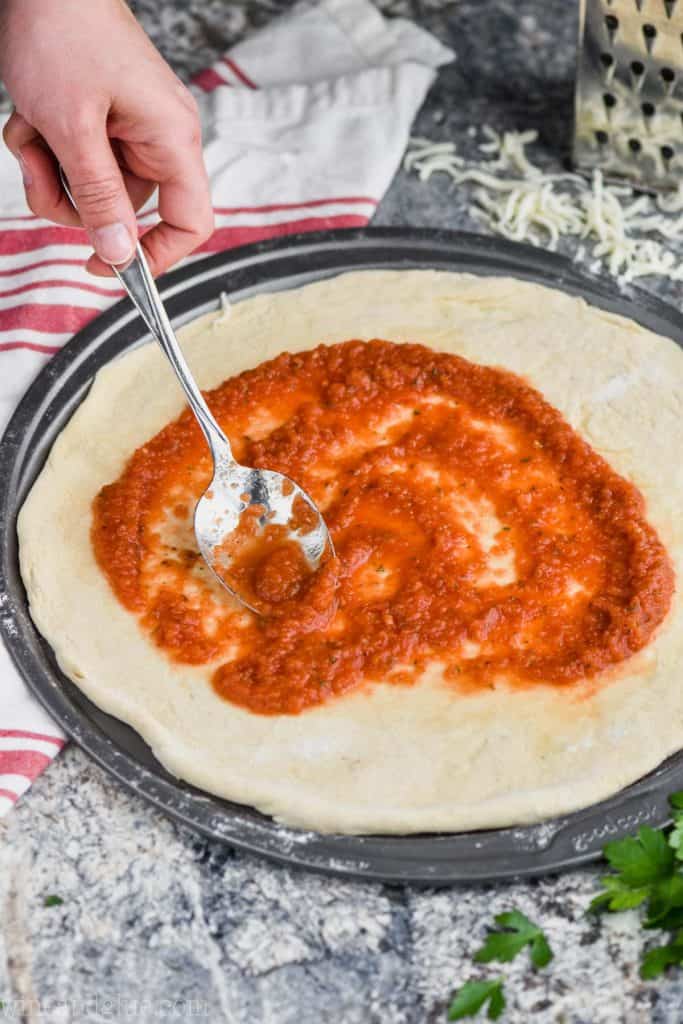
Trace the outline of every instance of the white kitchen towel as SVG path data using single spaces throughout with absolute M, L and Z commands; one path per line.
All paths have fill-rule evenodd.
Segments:
M 386 20 L 367 0 L 322 0 L 318 4 L 301 3 L 271 25 L 243 42 L 192 81 L 201 111 L 217 229 L 198 255 L 288 233 L 367 225 L 398 168 L 414 118 L 439 66 L 453 59 L 453 53 L 426 32 L 405 19 Z M 4 148 L 0 152 L 0 430 L 38 369 L 81 327 L 122 295 L 117 280 L 91 277 L 82 266 L 90 251 L 83 230 L 56 226 L 28 214 L 16 161 Z M 29 694 L 6 652 L 0 645 L 0 816 L 8 811 L 64 744 L 64 736 Z M 0 634 L 9 639 L 8 595 L 0 594 Z M 154 199 L 139 218 L 143 228 L 157 219 Z

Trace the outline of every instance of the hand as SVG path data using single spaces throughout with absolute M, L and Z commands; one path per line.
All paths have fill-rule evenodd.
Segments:
M 86 265 L 94 274 L 111 275 L 110 264 L 125 263 L 132 256 L 137 234 L 135 213 L 158 186 L 160 222 L 141 239 L 153 272 L 158 275 L 200 245 L 213 231 L 213 216 L 208 183 L 202 155 L 199 118 L 193 97 L 157 52 L 122 0 L 0 0 L 0 72 L 16 107 L 4 130 L 5 143 L 20 162 L 29 206 L 36 215 L 64 225 L 83 225 L 87 230 L 95 252 Z M 81 217 L 75 214 L 58 181 L 56 161 L 63 165 Z

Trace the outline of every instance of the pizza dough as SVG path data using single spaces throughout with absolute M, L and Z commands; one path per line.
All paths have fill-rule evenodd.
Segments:
M 532 822 L 589 805 L 642 776 L 683 745 L 683 691 L 677 675 L 683 644 L 681 593 L 677 587 L 669 613 L 654 640 L 604 682 L 561 688 L 541 685 L 521 691 L 500 687 L 470 694 L 456 693 L 431 667 L 417 686 L 403 687 L 377 682 L 298 715 L 258 716 L 219 698 L 208 682 L 206 668 L 173 664 L 142 633 L 135 618 L 118 603 L 94 558 L 89 536 L 93 496 L 120 474 L 130 454 L 183 410 L 181 391 L 157 346 L 146 344 L 101 370 L 86 400 L 59 437 L 22 510 L 19 525 L 21 567 L 35 623 L 53 647 L 63 671 L 99 706 L 136 728 L 170 772 L 210 792 L 254 806 L 289 823 L 325 831 L 391 833 L 477 829 Z M 227 316 L 206 315 L 180 332 L 184 350 L 201 386 L 206 389 L 285 350 L 295 351 L 354 338 L 417 342 L 524 375 L 616 470 L 639 487 L 647 502 L 647 516 L 668 550 L 678 578 L 683 566 L 683 463 L 680 458 L 683 354 L 673 342 L 559 292 L 515 280 L 419 271 L 347 274 L 297 290 L 253 298 L 232 307 Z

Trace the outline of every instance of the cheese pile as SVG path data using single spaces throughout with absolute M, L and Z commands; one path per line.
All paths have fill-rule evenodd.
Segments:
M 594 171 L 590 181 L 576 174 L 566 173 L 547 174 L 528 159 L 524 149 L 538 138 L 536 131 L 499 133 L 485 125 L 481 130 L 487 139 L 478 148 L 491 158 L 480 163 L 469 162 L 457 154 L 455 143 L 433 142 L 424 138 L 411 138 L 404 162 L 405 169 L 416 173 L 425 182 L 435 173 L 447 173 L 457 185 L 469 183 L 474 186 L 475 215 L 484 220 L 493 231 L 515 241 L 525 242 L 555 250 L 562 236 L 572 236 L 590 243 L 591 270 L 598 271 L 603 265 L 623 284 L 638 277 L 655 274 L 675 280 L 683 280 L 683 268 L 674 252 L 668 250 L 653 235 L 673 241 L 683 241 L 683 216 L 676 217 L 683 209 L 683 190 L 654 198 L 644 194 L 634 198 L 633 188 L 626 185 L 608 185 L 599 170 Z M 579 245 L 575 258 L 580 261 L 586 257 L 586 245 Z

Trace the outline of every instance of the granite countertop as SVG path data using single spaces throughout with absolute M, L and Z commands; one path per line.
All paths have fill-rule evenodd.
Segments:
M 430 891 L 346 882 L 279 867 L 198 837 L 131 797 L 71 744 L 0 825 L 0 999 L 7 1005 L 24 998 L 23 1024 L 96 1024 L 101 1021 L 199 1020 L 219 1024 L 321 1024 L 427 1024 L 443 1020 L 451 991 L 476 973 L 470 960 L 494 914 L 516 905 L 544 927 L 557 954 L 549 970 L 533 974 L 522 959 L 506 968 L 509 1024 L 564 1022 L 568 1024 L 678 1024 L 683 1018 L 683 975 L 645 984 L 637 976 L 644 935 L 633 912 L 595 920 L 584 915 L 596 886 L 596 870 L 586 870 L 524 883 Z M 578 3 L 555 0 L 381 0 L 386 13 L 410 15 L 457 50 L 458 62 L 443 70 L 418 119 L 415 133 L 467 142 L 467 127 L 485 122 L 499 128 L 537 128 L 541 134 L 534 156 L 546 165 L 560 167 L 568 152 Z M 132 5 L 159 48 L 185 79 L 242 35 L 268 21 L 288 5 L 282 0 L 137 0 Z M 483 230 L 470 216 L 466 199 L 437 178 L 426 187 L 400 172 L 377 213 L 376 223 L 445 226 Z M 42 904 L 47 894 L 59 894 L 64 903 L 47 908 Z M 645 282 L 662 295 L 670 289 Z

